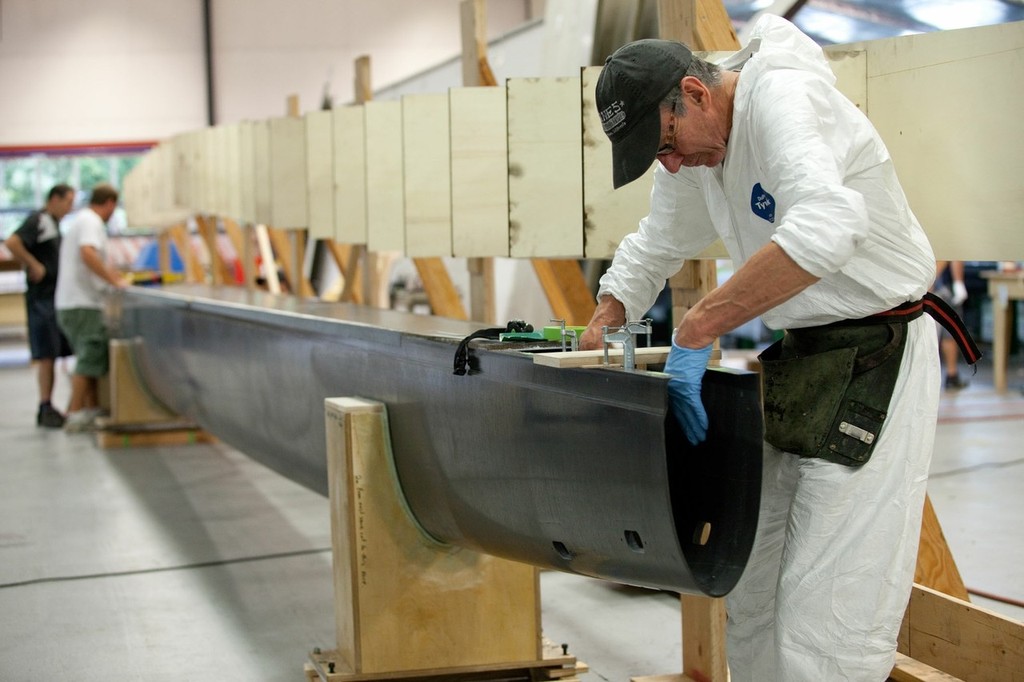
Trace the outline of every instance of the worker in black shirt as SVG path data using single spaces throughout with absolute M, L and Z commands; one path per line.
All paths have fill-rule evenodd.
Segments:
M 70 212 L 75 198 L 75 190 L 67 184 L 58 184 L 49 191 L 45 207 L 30 214 L 16 231 L 5 240 L 4 245 L 26 269 L 27 289 L 25 294 L 30 352 L 37 369 L 40 402 L 37 417 L 37 425 L 49 428 L 62 428 L 65 418 L 51 403 L 55 379 L 55 359 L 73 354 L 69 344 L 58 325 L 54 305 L 61 238 L 59 227 L 61 219 Z

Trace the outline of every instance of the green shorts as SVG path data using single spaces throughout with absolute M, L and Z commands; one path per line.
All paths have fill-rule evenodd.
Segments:
M 98 309 L 82 308 L 58 310 L 58 321 L 60 326 L 70 343 L 76 357 L 75 374 L 91 377 L 100 377 L 106 375 L 109 369 L 108 334 L 104 324 L 102 311 Z

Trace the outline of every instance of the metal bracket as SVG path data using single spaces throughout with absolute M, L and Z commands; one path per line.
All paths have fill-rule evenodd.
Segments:
M 646 346 L 650 348 L 653 326 L 651 317 L 643 320 L 635 321 L 627 321 L 625 325 L 613 328 L 606 326 L 602 326 L 602 336 L 604 352 L 604 366 L 610 366 L 608 349 L 611 343 L 621 343 L 623 347 L 623 370 L 632 372 L 636 370 L 635 357 L 635 343 L 634 334 L 646 334 Z
M 570 349 L 574 352 L 578 350 L 578 338 L 576 330 L 566 330 L 566 321 L 563 319 L 550 319 L 551 322 L 559 323 L 561 329 L 560 333 L 562 352 L 565 352 Z

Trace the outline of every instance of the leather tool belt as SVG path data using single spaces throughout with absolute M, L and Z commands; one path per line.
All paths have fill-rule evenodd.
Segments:
M 946 303 L 929 293 L 925 298 L 867 318 L 843 321 L 824 326 L 786 330 L 786 335 L 759 355 L 763 369 L 765 440 L 780 449 L 804 457 L 816 457 L 848 466 L 861 466 L 869 460 L 886 418 L 905 349 L 908 323 L 926 311 L 950 330 L 970 364 L 977 362 L 981 355 L 959 317 Z

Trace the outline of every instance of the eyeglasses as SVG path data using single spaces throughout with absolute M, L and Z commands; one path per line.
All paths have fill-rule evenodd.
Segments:
M 668 126 L 668 131 L 667 136 L 670 141 L 661 145 L 656 153 L 656 156 L 668 155 L 676 152 L 675 139 L 675 129 L 676 115 L 672 114 Z

